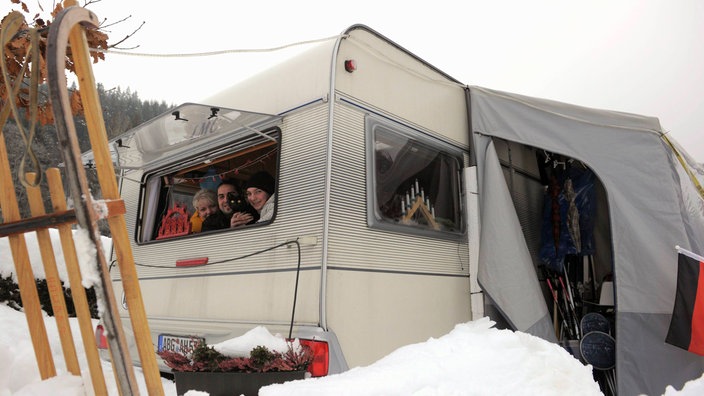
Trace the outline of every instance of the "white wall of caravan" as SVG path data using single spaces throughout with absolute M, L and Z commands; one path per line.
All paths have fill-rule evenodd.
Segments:
M 430 337 L 439 337 L 448 332 L 458 323 L 469 321 L 469 290 L 467 277 L 454 277 L 366 271 L 351 271 L 332 269 L 328 271 L 328 321 L 330 330 L 335 332 L 339 340 L 349 367 L 368 365 L 402 346 L 425 341 Z
M 451 240 L 418 236 L 411 233 L 397 233 L 369 228 L 367 224 L 366 209 L 366 176 L 366 165 L 365 156 L 359 154 L 365 152 L 364 112 L 351 106 L 339 105 L 335 109 L 335 129 L 333 139 L 332 172 L 328 266 L 340 266 L 366 270 L 377 270 L 440 274 L 458 276 L 467 276 L 469 259 L 466 239 Z
M 235 258 L 304 236 L 314 236 L 318 242 L 315 246 L 303 246 L 301 261 L 302 268 L 296 317 L 302 323 L 317 324 L 319 315 L 320 269 L 322 250 L 322 233 L 326 119 L 327 106 L 322 103 L 285 117 L 282 126 L 281 166 L 278 189 L 278 206 L 275 221 L 270 225 L 192 237 L 138 244 L 131 238 L 135 260 L 138 264 L 147 264 L 164 268 L 138 267 L 147 311 L 151 317 L 209 318 L 272 323 L 290 320 L 291 305 L 281 300 L 292 300 L 298 249 L 283 247 L 245 259 L 206 267 L 175 268 L 176 260 L 208 256 L 210 262 Z M 128 207 L 126 219 L 130 235 L 134 236 L 139 189 L 137 183 L 125 181 L 122 194 Z M 113 278 L 119 278 L 118 268 L 113 268 Z M 140 176 L 134 172 L 128 177 L 138 180 Z M 248 303 L 238 305 L 244 299 Z
M 332 175 L 327 270 L 327 326 L 337 334 L 350 367 L 369 363 L 402 345 L 426 340 L 430 336 L 440 336 L 448 331 L 456 324 L 470 320 L 469 259 L 466 239 L 451 240 L 425 237 L 410 234 L 394 233 L 368 228 L 366 216 L 366 171 L 365 157 L 359 154 L 365 152 L 364 113 L 359 108 L 337 104 L 335 110 L 332 162 Z
M 420 128 L 465 147 L 469 145 L 468 121 L 465 94 L 461 84 L 457 83 L 389 43 L 362 29 L 351 31 L 348 38 L 341 43 L 336 66 L 336 90 L 360 102 L 372 105 L 386 114 L 390 114 Z M 345 72 L 344 63 L 345 59 L 355 59 L 358 70 L 352 73 Z
M 178 278 L 169 280 L 151 279 L 142 280 L 142 294 L 155 316 L 168 317 L 186 322 L 190 320 L 222 320 L 249 323 L 276 323 L 282 325 L 287 324 L 291 317 L 293 304 L 296 275 L 295 271 L 246 274 L 226 274 L 215 276 Z M 296 323 L 312 325 L 317 324 L 320 274 L 317 270 L 307 270 L 300 273 L 296 304 Z M 169 285 L 165 288 L 163 282 Z
M 293 58 L 242 81 L 204 100 L 204 104 L 213 104 L 224 107 L 271 114 L 279 114 L 309 102 L 327 97 L 330 91 L 330 60 L 333 55 L 335 40 L 331 40 L 315 45 L 306 51 L 303 56 Z

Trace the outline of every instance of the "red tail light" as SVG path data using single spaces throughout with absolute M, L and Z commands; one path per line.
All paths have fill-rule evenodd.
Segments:
M 319 377 L 328 375 L 329 363 L 329 350 L 328 343 L 324 341 L 314 340 L 309 340 L 301 339 L 300 343 L 310 348 L 313 353 L 313 360 L 308 368 L 308 372 L 310 372 L 313 377 Z
M 100 324 L 99 323 L 96 327 L 95 334 L 96 346 L 97 344 L 98 349 L 108 349 L 108 344 L 107 339 L 105 335 L 104 327 Z

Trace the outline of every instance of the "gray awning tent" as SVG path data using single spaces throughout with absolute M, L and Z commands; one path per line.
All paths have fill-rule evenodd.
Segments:
M 662 394 L 668 384 L 679 389 L 686 381 L 700 377 L 704 371 L 704 358 L 665 343 L 675 298 L 677 270 L 677 245 L 700 254 L 704 251 L 704 203 L 674 152 L 662 137 L 663 132 L 657 118 L 587 108 L 470 86 L 472 140 L 477 166 L 481 227 L 478 281 L 485 293 L 495 304 L 514 328 L 552 341 L 556 340 L 551 318 L 530 257 L 494 146 L 495 137 L 578 159 L 593 171 L 604 186 L 611 228 L 616 321 L 616 373 L 618 393 L 622 395 Z M 702 168 L 682 151 L 681 157 L 700 172 Z

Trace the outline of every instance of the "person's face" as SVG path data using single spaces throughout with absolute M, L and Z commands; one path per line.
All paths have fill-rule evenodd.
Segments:
M 213 203 L 206 199 L 201 199 L 197 202 L 196 209 L 201 220 L 205 220 L 209 216 L 217 212 L 218 206 L 214 203 Z
M 224 185 L 219 186 L 217 191 L 218 205 L 220 209 L 223 213 L 228 214 L 228 215 L 232 213 L 232 209 L 230 207 L 228 203 L 227 194 L 231 192 L 235 192 L 235 187 L 231 185 L 227 184 L 222 184 Z
M 270 196 L 267 192 L 255 187 L 249 187 L 246 192 L 248 200 L 252 206 L 255 210 L 260 211 Z

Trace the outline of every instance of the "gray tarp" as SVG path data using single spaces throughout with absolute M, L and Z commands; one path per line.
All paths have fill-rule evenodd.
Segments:
M 479 173 L 478 178 L 481 194 L 480 218 L 488 220 L 482 223 L 482 231 L 480 238 L 478 280 L 484 292 L 494 299 L 496 305 L 514 328 L 551 341 L 557 341 L 547 307 L 544 303 L 536 304 L 536 301 L 543 301 L 543 296 L 535 272 L 534 266 L 523 236 L 521 227 L 506 183 L 497 183 L 493 180 L 505 180 L 493 142 L 489 139 L 482 139 L 488 145 L 481 150 L 485 153 L 483 171 Z
M 479 176 L 478 186 L 482 224 L 478 280 L 485 291 L 516 329 L 553 340 L 545 300 L 536 287 L 535 274 L 511 205 L 511 199 L 491 141 L 495 137 L 560 154 L 581 161 L 595 173 L 606 190 L 611 227 L 616 307 L 616 372 L 618 391 L 621 395 L 660 395 L 669 384 L 679 388 L 688 380 L 699 378 L 704 370 L 704 358 L 664 343 L 674 303 L 677 269 L 676 245 L 702 254 L 704 245 L 704 205 L 701 198 L 692 193 L 691 182 L 684 174 L 672 151 L 661 138 L 662 130 L 656 118 L 592 109 L 476 87 L 470 87 L 473 140 Z M 521 278 L 530 273 L 534 280 L 516 279 L 516 270 Z

